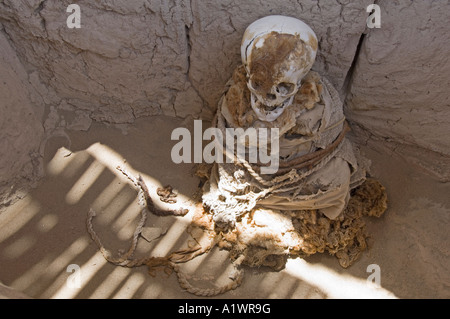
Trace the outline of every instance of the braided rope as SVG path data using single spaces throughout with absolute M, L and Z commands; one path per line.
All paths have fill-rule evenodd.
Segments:
M 245 257 L 245 255 L 241 255 L 237 260 L 233 262 L 233 269 L 228 277 L 231 281 L 223 286 L 214 288 L 201 288 L 195 287 L 191 284 L 189 282 L 186 275 L 182 272 L 180 270 L 178 265 L 173 265 L 173 268 L 177 275 L 178 280 L 181 287 L 187 291 L 197 296 L 205 297 L 209 297 L 216 296 L 235 289 L 241 285 L 244 275 L 244 271 L 240 268 L 241 264 Z
M 132 242 L 126 254 L 119 258 L 113 258 L 111 252 L 105 249 L 100 240 L 98 236 L 95 232 L 92 225 L 92 220 L 95 215 L 96 217 L 95 211 L 91 208 L 88 215 L 87 224 L 88 231 L 93 239 L 96 243 L 106 260 L 116 265 L 125 266 L 129 267 L 130 258 L 135 252 L 142 229 L 147 219 L 146 209 L 145 208 L 140 211 L 142 216 L 135 230 L 132 238 Z
M 141 210 L 141 218 L 134 231 L 131 244 L 127 252 L 122 257 L 114 258 L 112 253 L 105 248 L 93 227 L 92 219 L 96 216 L 95 211 L 91 208 L 88 213 L 86 224 L 88 232 L 93 240 L 99 248 L 100 252 L 107 261 L 115 265 L 131 268 L 146 265 L 150 268 L 158 266 L 167 266 L 175 271 L 180 287 L 197 296 L 207 297 L 219 295 L 236 288 L 241 284 L 243 277 L 243 270 L 238 269 L 243 259 L 236 260 L 233 264 L 233 269 L 229 277 L 231 281 L 221 287 L 213 288 L 197 288 L 188 282 L 187 275 L 183 273 L 177 263 L 186 262 L 212 249 L 219 240 L 218 236 L 214 236 L 209 244 L 205 246 L 200 246 L 187 250 L 176 251 L 165 257 L 146 257 L 135 259 L 131 259 L 136 249 L 140 235 L 147 219 L 149 207 L 143 203 L 148 204 L 149 195 L 148 190 L 141 176 L 137 179 L 123 168 L 117 167 L 138 189 L 140 197 L 144 197 L 146 201 L 140 201 L 144 206 Z

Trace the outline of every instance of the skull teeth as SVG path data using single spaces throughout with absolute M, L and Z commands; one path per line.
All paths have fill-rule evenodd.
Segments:
M 279 108 L 283 108 L 289 103 L 291 99 L 289 98 L 288 98 L 280 104 L 274 105 L 267 105 L 262 103 L 258 100 L 255 101 L 255 104 L 258 108 L 267 113 L 270 112 L 272 112 Z
M 266 111 L 272 111 L 282 106 L 285 103 L 283 103 L 279 105 L 269 106 L 262 104 L 261 103 L 260 108 L 262 108 Z
M 278 105 L 272 106 L 268 106 L 260 102 L 257 97 L 251 94 L 251 104 L 253 109 L 260 120 L 271 122 L 275 120 L 283 113 L 284 109 L 290 105 L 293 101 L 293 97 L 287 99 L 282 103 Z

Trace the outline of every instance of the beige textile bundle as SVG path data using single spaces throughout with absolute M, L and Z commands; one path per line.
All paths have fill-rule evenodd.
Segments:
M 365 223 L 362 218 L 365 214 L 380 216 L 386 208 L 386 195 L 383 185 L 372 179 L 367 180 L 369 162 L 358 153 L 345 135 L 347 128 L 340 99 L 336 91 L 328 81 L 312 71 L 305 78 L 293 104 L 286 109 L 280 117 L 273 122 L 259 121 L 250 107 L 249 96 L 245 80 L 245 71 L 239 66 L 233 75 L 221 100 L 213 125 L 223 131 L 227 128 L 280 128 L 280 167 L 277 173 L 270 175 L 259 174 L 261 164 L 252 164 L 242 158 L 235 157 L 235 163 L 215 163 L 204 186 L 203 203 L 206 212 L 212 215 L 213 222 L 223 235 L 220 245 L 230 249 L 235 259 L 245 253 L 244 263 L 253 266 L 265 265 L 280 268 L 289 254 L 303 256 L 326 251 L 337 256 L 342 266 L 348 267 L 366 247 Z

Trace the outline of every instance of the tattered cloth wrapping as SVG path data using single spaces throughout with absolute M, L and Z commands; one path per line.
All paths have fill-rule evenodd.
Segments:
M 277 173 L 270 175 L 262 175 L 257 173 L 260 167 L 241 158 L 237 163 L 216 163 L 212 169 L 210 178 L 204 189 L 203 202 L 213 215 L 213 219 L 217 224 L 234 225 L 237 218 L 256 208 L 263 208 L 284 211 L 307 210 L 318 209 L 330 219 L 335 219 L 343 210 L 348 203 L 350 190 L 362 184 L 365 180 L 368 162 L 354 151 L 351 143 L 344 137 L 346 128 L 342 104 L 335 89 L 325 78 L 320 79 L 317 73 L 311 71 L 305 78 L 293 104 L 287 108 L 279 118 L 273 122 L 259 121 L 250 107 L 243 68 L 238 68 L 227 86 L 227 90 L 220 101 L 214 125 L 223 131 L 227 128 L 280 128 L 280 167 Z M 337 140 L 339 136 L 343 136 L 337 145 L 328 151 L 314 164 L 301 169 L 296 169 L 294 164 L 306 156 L 326 150 Z
M 235 71 L 220 101 L 213 125 L 224 133 L 227 128 L 279 128 L 279 169 L 273 174 L 261 175 L 262 163 L 251 163 L 222 144 L 225 156 L 234 160 L 215 163 L 209 173 L 198 174 L 206 177 L 202 199 L 206 217 L 210 219 L 210 225 L 205 230 L 215 229 L 219 237 L 218 246 L 229 249 L 232 260 L 239 260 L 250 266 L 268 266 L 278 270 L 283 267 L 288 256 L 308 256 L 315 253 L 327 251 L 337 257 L 342 267 L 349 267 L 367 247 L 367 236 L 363 216 L 381 216 L 387 208 L 387 197 L 384 187 L 376 180 L 368 177 L 369 161 L 362 157 L 345 137 L 348 127 L 343 112 L 343 106 L 336 91 L 326 78 L 321 79 L 317 73 L 311 71 L 303 80 L 293 103 L 273 122 L 259 121 L 250 105 L 250 93 L 247 87 L 245 70 L 241 65 Z M 253 146 L 249 139 L 244 146 Z

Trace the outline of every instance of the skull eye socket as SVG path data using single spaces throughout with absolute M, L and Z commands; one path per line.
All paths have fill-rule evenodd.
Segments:
M 292 83 L 283 82 L 279 84 L 276 89 L 277 92 L 282 95 L 288 95 L 293 93 L 295 89 L 295 85 Z

